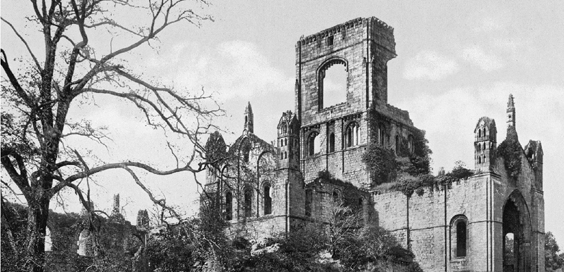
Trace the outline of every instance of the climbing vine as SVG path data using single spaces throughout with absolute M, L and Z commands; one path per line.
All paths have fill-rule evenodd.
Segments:
M 371 176 L 372 182 L 371 186 L 376 186 L 390 181 L 396 177 L 398 165 L 393 150 L 380 147 L 377 144 L 371 143 L 368 147 L 366 151 L 362 156 L 362 160 L 366 165 Z

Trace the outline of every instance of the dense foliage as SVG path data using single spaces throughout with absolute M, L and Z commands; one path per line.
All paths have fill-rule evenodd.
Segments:
M 507 138 L 497 147 L 496 152 L 496 157 L 502 157 L 504 161 L 504 165 L 507 171 L 510 178 L 515 182 L 521 171 L 521 159 L 523 152 L 522 148 L 518 140 L 517 134 L 513 127 L 508 127 Z
M 398 168 L 393 150 L 384 148 L 373 143 L 371 143 L 368 147 L 366 151 L 362 156 L 362 161 L 366 164 L 367 168 L 370 172 L 372 182 L 371 186 L 376 186 L 387 182 L 394 178 L 395 178 L 397 169 Z
M 545 234 L 545 266 L 547 272 L 551 271 L 555 271 L 557 269 L 564 267 L 564 252 L 559 254 L 560 250 L 558 245 L 554 236 L 550 231 Z

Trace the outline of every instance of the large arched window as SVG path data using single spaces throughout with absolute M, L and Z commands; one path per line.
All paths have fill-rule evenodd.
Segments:
M 463 215 L 459 215 L 454 217 L 451 221 L 451 252 L 452 252 L 451 256 L 457 258 L 463 258 L 467 256 L 468 248 L 468 222 L 467 218 Z
M 244 192 L 244 211 L 245 217 L 251 217 L 252 215 L 252 194 L 253 196 L 252 189 L 250 188 L 246 188 Z
M 232 220 L 233 195 L 232 194 L 229 190 L 225 195 L 225 206 L 226 204 L 225 213 L 225 219 L 228 220 Z
M 318 153 L 319 153 L 320 147 L 320 141 L 317 132 L 313 132 L 309 135 L 308 142 L 308 155 L 314 155 Z
M 346 146 L 349 147 L 355 146 L 359 144 L 359 126 L 356 122 L 352 122 L 347 128 L 345 137 L 346 141 Z
M 307 217 L 311 217 L 312 215 L 312 206 L 313 194 L 311 189 L 306 189 L 305 194 L 305 216 Z
M 319 109 L 321 109 L 344 102 L 346 102 L 348 75 L 347 63 L 341 59 L 331 59 L 322 65 L 318 72 Z
M 270 184 L 265 184 L 264 187 L 264 200 L 263 198 L 264 204 L 264 215 L 267 215 L 272 213 L 272 205 L 271 188 Z

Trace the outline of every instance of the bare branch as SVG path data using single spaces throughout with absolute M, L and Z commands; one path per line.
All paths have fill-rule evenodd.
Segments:
M 41 71 L 41 67 L 37 59 L 33 53 L 27 42 L 19 33 L 12 24 L 3 18 L 0 19 L 3 21 L 10 26 L 10 27 L 18 37 L 24 44 L 33 60 L 35 63 L 36 67 L 38 71 Z

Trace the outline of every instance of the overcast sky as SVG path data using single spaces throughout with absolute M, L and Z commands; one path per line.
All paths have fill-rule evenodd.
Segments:
M 397 57 L 388 63 L 388 103 L 409 111 L 414 124 L 427 132 L 435 172 L 441 167 L 450 170 L 458 159 L 464 161 L 469 168 L 473 168 L 473 130 L 479 117 L 488 116 L 496 120 L 499 144 L 505 138 L 506 124 L 505 114 L 507 99 L 511 92 L 515 97 L 517 129 L 523 147 L 530 139 L 541 140 L 544 150 L 544 175 L 546 230 L 553 232 L 560 243 L 564 245 L 564 166 L 564 144 L 564 1 L 545 1 L 541 3 L 530 1 L 395 1 L 391 3 L 380 1 L 215 1 L 201 12 L 213 15 L 216 22 L 204 22 L 200 29 L 186 24 L 164 32 L 159 43 L 154 43 L 157 53 L 142 48 L 130 62 L 145 74 L 176 86 L 197 90 L 202 87 L 218 96 L 228 116 L 216 121 L 230 133 L 223 133 L 229 143 L 242 133 L 244 105 L 250 100 L 255 116 L 255 133 L 267 141 L 275 140 L 277 123 L 283 111 L 294 110 L 295 45 L 301 35 L 309 35 L 355 18 L 375 16 L 394 28 Z M 98 147 L 99 156 L 108 161 L 137 158 L 169 167 L 174 162 L 160 138 L 161 133 L 144 127 L 141 117 L 134 107 L 97 97 L 98 106 L 74 107 L 72 113 L 76 119 L 90 119 L 95 124 L 108 126 L 114 141 L 109 143 L 110 150 Z M 133 221 L 138 209 L 149 201 L 127 175 L 115 171 L 98 177 L 99 208 L 110 210 L 111 193 L 121 192 L 126 216 Z M 190 175 L 181 174 L 166 178 L 146 175 L 142 176 L 157 193 L 166 195 L 169 202 L 188 210 L 194 209 L 198 191 Z M 31 7 L 27 1 L 2 1 L 2 16 L 20 26 L 26 23 L 22 15 Z M 22 54 L 20 45 L 6 26 L 2 23 L 2 47 L 9 54 Z

